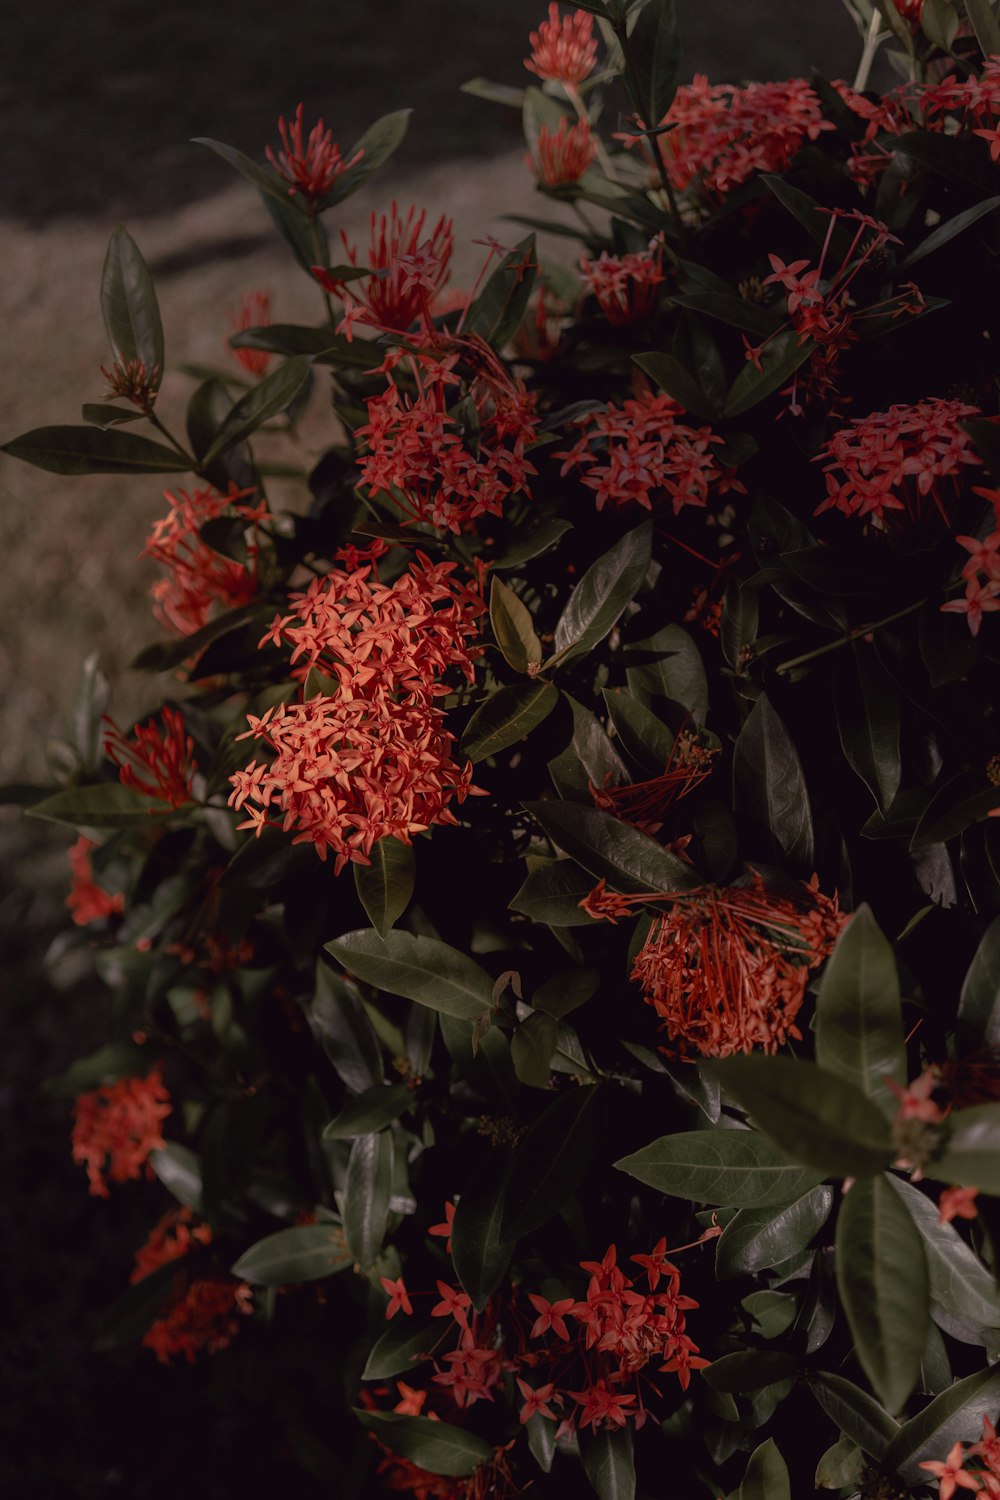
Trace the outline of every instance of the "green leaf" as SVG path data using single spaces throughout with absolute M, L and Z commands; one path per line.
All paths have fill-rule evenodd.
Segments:
M 595 786 L 621 783 L 628 779 L 626 768 L 613 742 L 596 716 L 565 692 L 564 701 L 570 705 L 573 727 L 573 737 L 566 749 L 548 763 L 549 773 L 560 796 L 592 808 L 594 799 L 589 789 L 591 781 Z
M 754 1132 L 739 1130 L 703 1130 L 664 1136 L 637 1152 L 615 1162 L 615 1167 L 666 1195 L 712 1204 L 737 1207 L 783 1206 L 815 1186 L 821 1174 L 790 1160 L 767 1140 Z
M 461 753 L 476 763 L 512 746 L 524 738 L 553 711 L 559 699 L 559 690 L 551 683 L 535 680 L 497 688 L 476 710 L 468 722 L 461 743 Z
M 643 773 L 651 777 L 662 774 L 670 759 L 675 739 L 667 725 L 637 697 L 627 691 L 603 689 L 603 696 L 618 737 L 626 751 Z
M 992 7 L 991 0 L 965 0 L 965 7 L 984 58 L 1000 54 L 1000 25 Z
M 843 1436 L 821 1456 L 816 1469 L 814 1481 L 815 1487 L 840 1490 L 849 1487 L 855 1490 L 860 1482 L 864 1466 L 864 1456 L 861 1448 L 850 1439 Z
M 319 1280 L 350 1267 L 354 1257 L 346 1250 L 343 1232 L 336 1225 L 318 1224 L 281 1230 L 259 1241 L 244 1253 L 231 1269 L 234 1276 L 258 1285 L 275 1287 Z
M 896 1473 L 908 1484 L 926 1483 L 926 1472 L 919 1465 L 926 1460 L 942 1461 L 955 1442 L 973 1443 L 982 1436 L 982 1420 L 984 1416 L 994 1421 L 1000 1399 L 1000 1364 L 979 1371 L 957 1382 L 939 1395 L 918 1414 L 900 1428 L 882 1456 L 881 1462 L 887 1471 Z
M 373 926 L 383 939 L 406 909 L 412 897 L 415 878 L 415 859 L 412 844 L 402 844 L 397 838 L 386 836 L 377 841 L 372 848 L 368 865 L 354 864 L 355 887 L 359 898 Z
M 1000 1295 L 993 1277 L 952 1224 L 940 1222 L 939 1212 L 933 1201 L 912 1184 L 890 1173 L 888 1180 L 908 1210 L 922 1238 L 927 1261 L 931 1301 L 948 1311 L 969 1321 L 981 1329 L 1000 1328 Z
M 679 704 L 690 713 L 696 724 L 705 725 L 708 716 L 709 702 L 706 674 L 699 651 L 692 638 L 680 625 L 669 625 L 651 637 L 627 644 L 623 650 L 628 685 L 633 694 L 656 712 L 656 699 L 665 699 Z
M 790 329 L 776 334 L 764 345 L 760 358 L 762 368 L 758 370 L 754 363 L 748 360 L 731 387 L 724 409 L 724 416 L 730 418 L 742 415 L 789 381 L 796 371 L 811 355 L 815 347 L 811 339 L 800 342 L 799 333 Z
M 95 1330 L 94 1347 L 97 1352 L 104 1352 L 137 1343 L 152 1325 L 163 1314 L 166 1305 L 174 1299 L 183 1286 L 183 1273 L 176 1261 L 160 1266 L 126 1289 L 100 1317 Z
M 520 539 L 493 563 L 494 570 L 513 570 L 541 555 L 556 545 L 563 535 L 573 527 L 569 520 L 553 518 L 542 522 Z
M 989 816 L 995 808 L 1000 807 L 1000 787 L 984 785 L 985 779 L 981 772 L 969 770 L 958 773 L 937 789 L 920 818 L 911 838 L 910 849 L 914 852 L 954 838 L 972 824 Z
M 599 970 L 591 968 L 575 968 L 553 976 L 535 989 L 531 1002 L 535 1011 L 542 1011 L 557 1019 L 561 1019 L 588 1001 L 596 992 L 600 982 Z
M 351 151 L 344 158 L 349 161 L 361 151 L 361 159 L 341 175 L 321 204 L 323 209 L 343 201 L 359 189 L 396 151 L 406 135 L 412 110 L 407 108 L 383 115 L 369 127 Z
M 389 1449 L 432 1473 L 457 1477 L 471 1475 L 479 1465 L 492 1459 L 493 1451 L 489 1444 L 473 1433 L 444 1422 L 422 1417 L 356 1409 L 356 1414 L 364 1427 L 375 1435 Z
M 535 631 L 531 613 L 515 592 L 494 575 L 491 586 L 490 605 L 490 618 L 494 634 L 505 660 L 516 671 L 526 673 L 530 666 L 539 666 L 542 660 L 542 645 Z
M 524 804 L 556 845 L 593 875 L 607 880 L 615 889 L 628 894 L 681 891 L 700 884 L 694 871 L 648 836 L 604 812 L 572 803 L 551 801 Z
M 939 225 L 900 263 L 898 270 L 903 271 L 932 253 L 986 215 L 994 213 L 1000 205 L 1000 196 L 994 196 L 981 201 L 970 208 Z
M 89 423 L 101 428 L 108 428 L 144 420 L 144 414 L 138 410 L 119 407 L 109 403 L 82 403 L 81 414 L 85 422 Z
M 342 1080 L 353 1093 L 363 1094 L 371 1085 L 382 1082 L 383 1070 L 380 1048 L 370 1021 L 355 989 L 320 961 L 316 971 L 316 991 L 309 1009 L 310 1022 L 332 1064 Z
M 463 332 L 481 337 L 499 351 L 510 341 L 523 319 L 538 270 L 538 263 L 535 237 L 532 233 L 516 244 L 497 265 L 484 286 L 469 308 L 464 323 Z
M 168 816 L 174 809 L 167 803 L 147 796 L 133 788 L 110 782 L 88 786 L 72 787 L 45 798 L 25 810 L 30 816 L 83 828 L 121 828 L 138 825 L 154 826 L 150 820 L 155 816 Z
M 736 1352 L 717 1359 L 704 1371 L 704 1378 L 714 1390 L 725 1393 L 738 1393 L 759 1389 L 794 1376 L 799 1371 L 800 1361 L 796 1355 L 783 1350 L 754 1350 Z
M 194 138 L 192 143 L 205 145 L 233 167 L 261 193 L 287 205 L 290 201 L 289 186 L 273 169 L 257 163 L 235 148 L 210 138 Z M 295 204 L 297 211 L 305 218 L 305 207 Z
M 523 914 L 535 921 L 554 926 L 581 926 L 591 924 L 596 921 L 581 910 L 579 903 L 594 888 L 594 879 L 571 859 L 555 861 L 531 871 L 509 904 L 510 909 Z
M 393 1140 L 391 1132 L 384 1131 L 358 1137 L 353 1144 L 348 1162 L 343 1189 L 343 1226 L 351 1256 L 365 1269 L 371 1267 L 381 1250 L 387 1227 L 393 1178 Z
M 347 1139 L 382 1130 L 413 1106 L 414 1096 L 409 1086 L 402 1084 L 375 1084 L 345 1106 L 338 1116 L 327 1125 L 323 1132 L 323 1140 Z
M 480 1311 L 505 1277 L 514 1246 L 514 1238 L 503 1233 L 504 1189 L 510 1165 L 509 1151 L 495 1149 L 482 1159 L 462 1189 L 453 1219 L 451 1235 L 453 1264 L 460 1283 Z
M 899 788 L 901 773 L 899 742 L 900 720 L 899 701 L 892 682 L 872 650 L 855 643 L 849 652 L 841 652 L 834 678 L 834 699 L 841 745 L 848 762 L 872 794 L 879 809 L 884 812 L 893 801 Z
M 647 0 L 639 14 L 631 33 L 629 47 L 632 68 L 631 81 L 634 104 L 648 127 L 655 127 L 660 124 L 673 102 L 679 79 L 682 51 L 678 27 L 675 0 Z
M 762 694 L 757 700 L 736 741 L 733 765 L 734 788 L 737 810 L 753 824 L 770 862 L 780 866 L 787 861 L 811 873 L 814 863 L 813 827 L 808 792 L 799 756 L 788 732 L 766 695 Z
M 202 1174 L 200 1160 L 194 1152 L 177 1142 L 169 1142 L 165 1147 L 150 1153 L 149 1162 L 158 1178 L 182 1205 L 196 1212 L 202 1211 Z
M 442 1326 L 442 1320 L 436 1320 L 429 1324 L 418 1325 L 412 1317 L 396 1317 L 385 1329 L 371 1349 L 361 1378 L 367 1381 L 384 1380 L 406 1373 L 417 1363 L 426 1360 L 451 1331 L 450 1326 Z
M 326 945 L 326 950 L 350 973 L 365 983 L 462 1019 L 473 1019 L 492 1006 L 492 979 L 475 961 L 437 939 L 391 930 L 383 941 L 373 930 L 361 929 L 346 934 Z
M 843 1377 L 831 1373 L 817 1372 L 810 1375 L 808 1384 L 819 1405 L 842 1432 L 873 1458 L 879 1460 L 900 1430 L 899 1425 L 869 1394 Z
M 529 1086 L 546 1089 L 550 1087 L 550 1076 L 552 1059 L 558 1042 L 559 1024 L 556 1018 L 541 1011 L 536 1011 L 519 1024 L 511 1041 L 511 1054 L 516 1074 L 520 1081 Z
M 718 1279 L 753 1274 L 776 1266 L 805 1249 L 829 1217 L 833 1201 L 832 1189 L 818 1185 L 786 1208 L 765 1207 L 740 1209 L 727 1225 L 717 1243 L 716 1274 Z
M 890 1116 L 895 1115 L 898 1103 L 883 1081 L 888 1077 L 900 1085 L 906 1083 L 906 1064 L 898 977 L 893 949 L 880 930 L 867 904 L 861 905 L 840 935 L 823 973 L 815 1017 L 816 1061 L 822 1068 L 850 1082 L 879 1103 Z
M 959 24 L 958 14 L 948 0 L 924 0 L 920 10 L 920 24 L 925 36 L 937 47 L 946 52 L 950 52 L 956 36 Z
M 790 1482 L 787 1467 L 773 1439 L 769 1439 L 752 1452 L 739 1492 L 739 1500 L 791 1500 Z
M 987 929 L 974 956 L 963 983 L 957 1017 L 975 1036 L 983 1048 L 1000 1046 L 1000 917 L 996 917 Z
M 308 355 L 297 355 L 288 359 L 276 370 L 262 379 L 236 403 L 221 424 L 203 461 L 206 466 L 257 430 L 268 419 L 285 410 L 300 393 L 311 373 L 312 361 Z
M 924 1169 L 928 1175 L 945 1183 L 976 1187 L 988 1193 L 1000 1195 L 1000 1104 L 992 1103 L 959 1110 L 950 1115 L 944 1151 Z
M 504 1196 L 503 1237 L 516 1240 L 540 1227 L 569 1201 L 593 1162 L 601 1132 L 603 1112 L 603 1092 L 599 1086 L 580 1085 L 556 1096 L 522 1139 L 515 1151 Z
M 841 1203 L 836 1232 L 836 1270 L 838 1290 L 861 1365 L 881 1400 L 891 1412 L 901 1410 L 917 1382 L 929 1321 L 927 1265 L 921 1238 L 911 1217 L 884 1175 L 855 1181 Z
M 671 353 L 664 351 L 633 355 L 633 362 L 661 388 L 687 411 L 709 421 L 717 420 L 719 412 L 703 391 L 695 376 Z
M 636 1486 L 632 1428 L 627 1426 L 617 1429 L 603 1428 L 597 1431 L 592 1428 L 580 1429 L 578 1436 L 581 1459 L 586 1477 L 599 1500 L 635 1500 Z
M 358 338 L 348 341 L 346 335 L 337 335 L 327 326 L 317 328 L 303 325 L 285 324 L 273 324 L 258 328 L 241 331 L 231 336 L 230 344 L 234 349 L 247 348 L 286 355 L 310 355 L 315 363 L 338 365 L 342 364 L 369 370 L 377 361 L 371 342 Z
M 46 471 L 66 475 L 79 475 L 99 473 L 141 475 L 156 473 L 179 473 L 189 471 L 189 462 L 171 448 L 137 434 L 88 426 L 54 425 L 34 429 L 0 447 L 0 451 Z
M 112 233 L 103 269 L 101 291 L 101 304 L 105 327 L 114 359 L 123 366 L 140 359 L 151 379 L 155 375 L 154 386 L 158 386 L 164 367 L 164 344 L 162 326 L 153 280 L 138 247 L 123 226 L 118 225 Z
M 556 626 L 554 640 L 558 657 L 562 662 L 587 652 L 607 636 L 644 581 L 651 559 L 652 524 L 645 522 L 623 536 L 585 572 L 571 595 Z
M 879 1107 L 853 1084 L 806 1061 L 784 1056 L 746 1055 L 714 1062 L 711 1069 L 757 1124 L 789 1157 L 822 1171 L 824 1175 L 865 1176 L 887 1168 L 893 1154 L 889 1123 Z

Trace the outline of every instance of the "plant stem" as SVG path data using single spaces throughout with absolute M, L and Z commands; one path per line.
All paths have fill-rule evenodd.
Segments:
M 649 101 L 643 98 L 625 19 L 612 21 L 613 29 L 621 47 L 625 63 L 626 78 L 630 92 L 641 113 L 647 132 L 654 127 L 648 119 Z M 671 215 L 682 240 L 686 238 L 686 230 L 669 176 L 658 135 L 647 134 L 655 161 L 668 202 Z
M 779 674 L 786 674 L 796 667 L 807 663 L 844 646 L 922 608 L 928 601 L 924 598 L 875 622 L 867 623 L 854 628 L 835 640 L 811 651 L 781 663 L 776 669 Z
M 863 92 L 867 85 L 876 53 L 884 37 L 881 31 L 881 15 L 874 6 L 865 35 L 863 48 L 853 85 L 855 92 Z
M 145 414 L 150 422 L 167 440 L 170 445 L 179 456 L 183 457 L 193 471 L 198 473 L 197 463 L 195 459 L 173 436 L 156 414 L 151 407 Z

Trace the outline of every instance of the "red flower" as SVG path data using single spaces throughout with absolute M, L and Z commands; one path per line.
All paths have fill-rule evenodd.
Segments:
M 180 1355 L 192 1363 L 201 1352 L 215 1353 L 227 1347 L 239 1331 L 239 1317 L 249 1315 L 253 1309 L 252 1293 L 248 1283 L 222 1280 L 197 1280 L 190 1283 L 184 1292 L 148 1330 L 142 1340 L 142 1346 L 151 1349 L 160 1363 L 168 1364 Z
M 531 1336 L 536 1338 L 550 1330 L 563 1341 L 569 1341 L 569 1334 L 564 1316 L 574 1307 L 574 1299 L 568 1298 L 551 1303 L 543 1297 L 535 1294 L 529 1294 L 529 1300 L 539 1315 L 531 1330 Z
M 660 830 L 663 818 L 672 806 L 695 789 L 711 774 L 712 764 L 716 751 L 700 743 L 695 734 L 683 730 L 674 740 L 667 764 L 659 776 L 643 781 L 599 788 L 590 783 L 590 792 L 596 807 L 610 812 L 624 822 L 652 835 Z
M 389 217 L 372 215 L 368 266 L 373 276 L 344 282 L 319 265 L 311 269 L 323 288 L 345 302 L 345 315 L 338 328 L 350 336 L 355 323 L 372 326 L 381 331 L 406 332 L 417 322 L 428 328 L 433 314 L 433 302 L 448 279 L 453 245 L 453 222 L 442 215 L 428 237 L 422 238 L 426 214 L 411 206 L 404 220 L 393 201 Z M 358 251 L 342 232 L 342 238 L 349 265 L 358 266 Z
M 437 1237 L 442 1237 L 446 1239 L 445 1252 L 451 1254 L 451 1238 L 453 1221 L 455 1213 L 455 1203 L 448 1201 L 444 1205 L 445 1218 L 443 1222 L 429 1228 L 427 1234 Z
M 231 322 L 233 330 L 239 332 L 253 328 L 270 326 L 270 293 L 259 289 L 245 293 L 236 312 L 232 315 Z M 273 357 L 267 351 L 227 346 L 234 358 L 252 375 L 261 376 L 266 373 Z
M 82 926 L 124 910 L 124 897 L 122 893 L 110 893 L 95 882 L 89 852 L 99 846 L 82 835 L 67 853 L 72 876 L 71 888 L 65 904 L 70 911 L 74 924 Z
M 587 119 L 581 119 L 571 125 L 565 116 L 555 130 L 546 125 L 542 125 L 535 143 L 534 154 L 528 158 L 538 179 L 546 186 L 551 187 L 578 182 L 596 159 L 596 148 Z
M 970 632 L 974 637 L 979 634 L 984 613 L 1000 611 L 1000 582 L 991 581 L 984 584 L 975 578 L 969 578 L 966 583 L 966 591 L 964 599 L 948 601 L 940 606 L 942 612 L 952 612 L 966 614 Z
M 431 1310 L 431 1317 L 452 1317 L 464 1330 L 468 1325 L 468 1310 L 471 1306 L 471 1298 L 459 1288 L 453 1288 L 438 1279 L 436 1283 L 441 1300 Z
M 198 1223 L 190 1208 L 180 1207 L 167 1212 L 153 1228 L 146 1243 L 137 1250 L 130 1282 L 135 1284 L 161 1267 L 187 1255 L 194 1244 L 207 1245 L 212 1242 L 212 1230 L 208 1224 Z
M 593 20 L 590 14 L 578 9 L 570 16 L 561 17 L 557 3 L 549 3 L 548 20 L 541 23 L 538 30 L 528 34 L 532 50 L 531 58 L 525 59 L 525 67 L 543 79 L 575 86 L 585 80 L 593 70 L 597 57 L 597 44 L 593 36 Z
M 528 1382 L 517 1377 L 517 1384 L 525 1400 L 520 1412 L 519 1421 L 523 1425 L 536 1415 L 555 1419 L 557 1414 L 548 1403 L 553 1399 L 554 1383 L 548 1383 L 533 1389 Z
M 420 1415 L 427 1397 L 427 1392 L 417 1390 L 408 1386 L 405 1382 L 397 1381 L 397 1389 L 401 1398 L 393 1409 L 397 1413 L 402 1415 L 415 1416 Z
M 595 262 L 583 257 L 580 264 L 581 279 L 585 287 L 597 300 L 602 312 L 612 325 L 623 326 L 648 322 L 654 309 L 658 287 L 665 279 L 662 269 L 663 240 L 659 237 L 651 242 L 648 250 L 614 257 L 604 250 Z
M 276 154 L 269 146 L 264 153 L 272 167 L 289 185 L 289 196 L 300 193 L 310 206 L 325 198 L 336 181 L 351 167 L 361 160 L 363 152 L 359 150 L 349 161 L 343 162 L 338 144 L 333 143 L 331 132 L 325 128 L 323 120 L 318 120 L 306 138 L 304 132 L 303 106 L 300 102 L 291 124 L 280 116 L 278 124 L 282 147 Z
M 386 1311 L 386 1319 L 390 1320 L 401 1309 L 405 1315 L 411 1315 L 413 1311 L 409 1296 L 402 1277 L 394 1280 L 384 1276 L 380 1278 L 382 1287 L 390 1299 Z
M 894 0 L 896 11 L 905 19 L 919 23 L 923 6 L 923 0 Z
M 164 493 L 170 507 L 167 515 L 155 523 L 142 553 L 164 567 L 167 576 L 154 584 L 151 591 L 155 613 L 162 623 L 182 635 L 192 634 L 207 624 L 214 605 L 221 604 L 228 608 L 242 608 L 257 595 L 259 584 L 259 523 L 268 512 L 265 501 L 255 507 L 245 502 L 255 491 L 231 485 L 225 495 L 210 488 Z M 227 514 L 245 523 L 246 561 L 241 562 L 220 553 L 203 540 L 200 533 L 205 524 Z
M 151 1152 L 166 1146 L 159 1127 L 172 1110 L 170 1095 L 163 1083 L 159 1068 L 155 1066 L 146 1076 L 124 1078 L 80 1095 L 75 1102 L 72 1138 L 72 1160 L 86 1167 L 91 1195 L 109 1197 L 107 1181 L 117 1183 L 139 1178 Z
M 929 1461 L 920 1462 L 919 1466 L 927 1470 L 939 1479 L 939 1500 L 950 1500 L 958 1487 L 976 1492 L 981 1488 L 975 1475 L 963 1469 L 965 1454 L 961 1442 L 956 1442 L 951 1449 L 945 1462 Z
M 975 1200 L 979 1191 L 976 1187 L 949 1187 L 942 1191 L 939 1202 L 939 1223 L 949 1223 L 956 1217 L 971 1220 L 978 1216 L 978 1209 Z
M 105 729 L 104 750 L 119 769 L 120 783 L 178 808 L 190 800 L 197 764 L 193 757 L 193 739 L 185 734 L 183 719 L 179 711 L 166 706 L 161 712 L 161 725 L 154 718 L 145 725 L 135 727 L 129 741 L 109 717 L 104 719 Z
M 159 367 L 148 368 L 139 357 L 128 361 L 115 360 L 110 369 L 101 365 L 101 372 L 108 382 L 107 397 L 128 400 L 146 414 L 152 410 L 160 384 L 162 373 Z
M 598 920 L 605 920 L 615 924 L 620 918 L 629 917 L 635 904 L 635 899 L 607 889 L 606 882 L 602 877 L 597 884 L 578 904 L 587 915 Z

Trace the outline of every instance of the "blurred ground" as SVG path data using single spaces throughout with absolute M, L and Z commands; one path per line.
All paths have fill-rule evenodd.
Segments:
M 80 402 L 102 399 L 105 350 L 98 305 L 99 275 L 110 228 L 125 220 L 156 273 L 170 363 L 161 408 L 179 423 L 190 382 L 180 363 L 227 366 L 228 312 L 247 288 L 269 289 L 275 321 L 317 321 L 316 290 L 276 243 L 257 195 L 190 136 L 214 135 L 259 158 L 279 115 L 301 100 L 348 144 L 381 112 L 414 105 L 411 133 L 396 163 L 347 206 L 341 226 L 353 236 L 394 196 L 456 218 L 456 285 L 469 284 L 481 251 L 467 242 L 488 232 L 514 237 L 495 214 L 532 211 L 532 187 L 522 166 L 518 121 L 501 109 L 457 93 L 460 82 L 477 74 L 522 85 L 527 32 L 544 15 L 544 0 L 288 0 L 207 6 L 199 0 L 163 0 L 154 8 L 116 0 L 85 6 L 38 0 L 5 12 L 0 79 L 0 438 L 52 422 L 78 422 Z M 204 1378 L 163 1376 L 146 1356 L 118 1362 L 91 1353 L 94 1316 L 127 1277 L 132 1251 L 159 1210 L 141 1187 L 95 1205 L 68 1156 L 68 1109 L 38 1096 L 39 1080 L 100 1043 L 105 997 L 87 982 L 57 992 L 47 981 L 42 956 L 63 921 L 66 833 L 0 810 L 0 930 L 4 935 L 4 1045 L 0 1052 L 0 1177 L 9 1189 L 0 1231 L 7 1306 L 18 1313 L 0 1356 L 0 1491 L 25 1495 L 165 1497 L 185 1481 L 186 1460 L 211 1436 L 218 1471 L 199 1469 L 199 1496 L 235 1494 L 243 1434 L 204 1403 Z M 124 671 L 137 649 L 158 634 L 145 600 L 152 573 L 137 557 L 162 500 L 156 481 L 64 479 L 0 458 L 0 682 L 0 782 L 46 780 L 46 741 L 62 732 L 84 657 L 96 648 L 115 682 L 114 712 L 124 723 L 154 703 L 161 685 Z M 858 47 L 842 0 L 679 0 L 690 72 L 706 71 L 715 81 L 787 76 L 817 67 L 828 76 L 851 76 Z M 308 447 L 318 457 L 330 433 L 319 393 L 306 426 Z

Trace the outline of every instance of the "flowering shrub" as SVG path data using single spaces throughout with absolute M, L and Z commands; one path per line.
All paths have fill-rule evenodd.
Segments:
M 317 297 L 316 326 L 272 324 L 267 294 L 249 291 L 229 317 L 231 361 L 190 395 L 184 436 L 161 391 L 165 352 L 153 281 L 131 236 L 114 232 L 103 276 L 109 392 L 74 425 L 28 432 L 5 450 L 56 474 L 176 475 L 145 550 L 160 570 L 150 605 L 167 637 L 138 654 L 136 669 L 170 674 L 168 699 L 142 724 L 115 725 L 93 666 L 53 785 L 32 796 L 30 813 L 75 828 L 68 909 L 112 993 L 108 1043 L 54 1085 L 76 1100 L 71 1149 L 94 1194 L 148 1193 L 151 1229 L 103 1325 L 102 1342 L 255 1374 L 232 1399 L 274 1409 L 304 1467 L 340 1495 L 475 1496 L 659 1493 L 778 1500 L 826 1489 L 855 1497 L 998 1492 L 1000 1137 L 1000 768 L 1000 457 L 998 288 L 1000 27 L 989 1 L 858 4 L 864 46 L 856 79 L 682 85 L 672 0 L 595 0 L 538 18 L 522 90 L 469 87 L 524 110 L 528 160 L 561 261 L 541 261 L 533 232 L 508 247 L 490 239 L 474 286 L 450 284 L 454 225 L 397 203 L 372 216 L 371 246 L 330 248 L 339 203 L 369 180 L 403 138 L 406 113 L 386 116 L 349 148 L 298 109 L 254 157 L 208 141 L 259 193 Z M 297 509 L 278 513 L 268 495 L 268 432 L 294 432 L 308 401 L 332 404 L 328 443 Z M 888 38 L 905 81 L 880 96 L 866 90 L 874 53 Z

